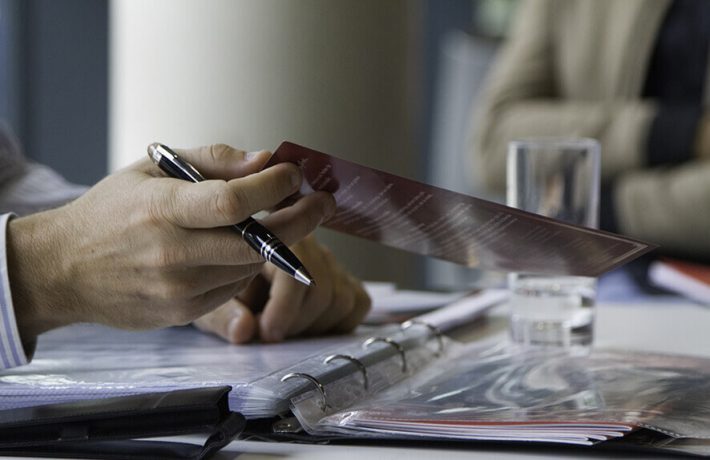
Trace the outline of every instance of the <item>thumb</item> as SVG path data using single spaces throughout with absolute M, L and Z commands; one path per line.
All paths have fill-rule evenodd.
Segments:
M 257 322 L 252 312 L 241 302 L 237 299 L 233 298 L 218 308 L 193 321 L 193 325 L 204 332 L 213 334 L 233 344 L 241 344 L 246 343 L 252 340 L 257 330 Z
M 249 175 L 261 170 L 271 156 L 270 152 L 264 150 L 260 151 L 248 152 L 223 144 L 214 144 L 202 147 L 187 149 L 174 149 L 177 154 L 197 168 L 205 178 L 228 180 Z M 158 169 L 148 161 L 142 161 L 138 168 L 154 175 L 158 173 Z
M 243 177 L 261 170 L 271 156 L 271 152 L 265 151 L 246 152 L 224 144 L 215 144 L 192 149 L 176 149 L 176 153 L 195 166 L 207 179 L 219 179 L 228 180 L 239 177 Z

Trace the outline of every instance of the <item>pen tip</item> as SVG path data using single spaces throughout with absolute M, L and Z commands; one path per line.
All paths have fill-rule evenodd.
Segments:
M 294 276 L 297 280 L 308 286 L 313 286 L 316 284 L 315 281 L 305 268 L 302 267 L 296 270 Z

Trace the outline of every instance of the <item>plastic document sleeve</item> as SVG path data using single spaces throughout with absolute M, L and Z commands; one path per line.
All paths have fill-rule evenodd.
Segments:
M 290 373 L 281 379 L 302 381 L 311 388 L 291 398 L 291 407 L 296 419 L 291 424 L 320 439 L 367 439 L 371 441 L 532 443 L 547 445 L 660 451 L 710 456 L 710 360 L 696 357 L 612 350 L 595 350 L 588 354 L 572 354 L 562 350 L 522 349 L 504 344 L 460 344 L 443 337 L 439 347 L 396 347 L 398 340 L 385 338 L 383 343 L 401 351 L 399 360 L 387 359 L 372 365 L 352 366 L 353 373 L 335 379 L 315 377 L 315 373 Z
M 54 404 L 0 411 L 0 455 L 70 457 L 75 458 L 198 459 L 207 458 L 226 445 L 244 429 L 245 419 L 238 413 L 229 411 L 227 396 L 231 387 L 219 387 L 184 390 Z M 149 439 L 188 434 L 206 434 L 204 445 Z

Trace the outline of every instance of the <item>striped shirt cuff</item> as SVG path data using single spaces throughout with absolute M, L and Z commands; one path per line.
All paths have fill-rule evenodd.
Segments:
M 9 213 L 0 215 L 0 368 L 8 368 L 15 367 L 27 364 L 28 360 L 22 344 L 16 322 L 10 289 L 7 259 L 6 232 L 8 220 L 14 215 Z

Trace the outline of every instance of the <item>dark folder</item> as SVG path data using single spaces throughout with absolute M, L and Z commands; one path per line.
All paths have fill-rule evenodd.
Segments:
M 231 388 L 227 386 L 222 386 L 89 400 L 0 411 L 0 455 L 122 459 L 200 459 L 207 458 L 227 444 L 244 429 L 245 419 L 238 413 L 229 411 L 227 396 Z M 188 434 L 206 434 L 206 442 L 202 445 L 149 439 Z

